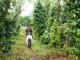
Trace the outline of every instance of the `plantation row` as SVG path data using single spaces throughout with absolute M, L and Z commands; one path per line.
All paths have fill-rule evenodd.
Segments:
M 16 34 L 17 35 L 18 32 L 20 27 L 19 24 L 19 17 L 18 19 L 20 12 L 20 5 L 22 4 L 21 1 L 11 0 L 0 0 L 0 51 L 4 52 L 2 53 L 7 53 L 11 48 L 11 44 L 15 43 L 13 42 L 13 38 Z
M 27 21 L 29 21 L 33 28 L 34 34 L 33 32 L 34 39 L 37 39 L 41 41 L 41 43 L 50 45 L 51 46 L 59 49 L 63 47 L 65 50 L 68 56 L 70 54 L 76 55 L 76 59 L 78 57 L 80 57 L 80 6 L 79 8 L 80 4 L 80 1 L 78 0 L 73 0 L 75 1 L 71 0 L 58 0 L 54 1 L 48 0 L 49 1 L 43 0 L 45 1 L 39 0 L 38 1 L 38 2 L 39 3 L 35 4 L 35 8 L 32 16 L 33 17 L 30 21 L 29 17 L 23 17 L 23 19 L 28 18 L 28 19 L 24 21 L 26 22 L 25 25 L 27 24 Z M 23 23 L 25 22 L 20 22 Z M 22 19 L 21 21 L 23 21 Z

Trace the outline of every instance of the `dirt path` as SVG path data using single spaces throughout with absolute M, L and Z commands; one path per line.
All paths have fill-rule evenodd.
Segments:
M 38 56 L 37 56 L 31 48 L 29 48 L 29 51 L 32 57 L 32 60 L 39 60 Z

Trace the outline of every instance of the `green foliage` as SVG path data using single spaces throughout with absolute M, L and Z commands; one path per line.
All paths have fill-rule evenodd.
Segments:
M 31 21 L 30 17 L 26 16 L 24 17 L 20 17 L 20 23 L 22 26 L 26 26 L 31 23 Z
M 33 15 L 34 21 L 34 25 L 33 23 L 34 27 L 33 25 L 34 29 L 35 30 L 39 33 L 38 34 L 39 37 L 44 33 L 45 29 L 45 21 L 46 21 L 44 17 L 45 17 L 45 10 L 43 6 L 42 6 L 40 2 L 38 2 L 36 7 L 35 8 Z
M 80 19 L 79 15 L 80 15 L 79 11 L 80 12 L 79 8 L 80 9 L 79 6 L 80 6 L 79 2 L 80 3 L 80 1 L 79 0 L 75 0 L 76 1 L 68 0 L 68 1 L 65 1 L 67 3 L 63 6 L 64 7 L 64 11 L 66 11 L 65 13 L 67 14 L 65 15 L 67 19 L 67 22 L 66 21 L 67 25 L 68 25 L 66 30 L 66 36 L 67 34 L 70 34 L 70 47 L 74 47 L 74 50 L 75 51 L 74 54 L 76 54 L 77 56 L 80 57 L 80 54 L 79 53 L 80 51 L 79 50 L 80 50 L 79 46 L 80 47 L 80 28 L 79 27 L 80 27 L 80 20 L 79 19 Z M 75 50 L 76 50 L 76 51 Z
M 55 20 L 50 30 L 50 37 L 51 41 L 50 42 L 52 46 L 56 46 L 55 47 L 60 45 L 61 38 L 60 40 L 61 36 L 60 37 L 61 32 L 61 29 L 57 20 Z
M 41 39 L 41 43 L 46 44 L 46 45 L 50 43 L 50 39 L 48 30 L 45 30 L 44 34 L 42 35 L 40 41 Z
M 15 9 L 17 9 L 15 8 L 16 2 L 15 1 L 17 0 L 13 1 L 11 0 L 6 1 L 6 0 L 2 0 L 0 1 L 0 51 L 2 51 L 4 53 L 8 52 L 11 49 L 11 44 L 13 44 L 13 42 L 12 39 L 14 35 L 16 34 L 16 32 L 19 30 L 17 29 L 19 24 L 17 25 L 17 18 L 20 11 L 19 9 L 17 14 L 17 12 Z M 13 9 L 14 9 L 14 12 L 15 12 L 14 16 L 13 16 Z M 14 2 L 15 2 L 15 5 L 13 5 Z M 19 8 L 19 6 L 16 7 Z M 11 8 L 11 7 L 14 7 L 14 8 Z M 12 5 L 11 4 L 12 4 Z
M 40 41 L 45 44 L 50 43 L 50 45 L 54 46 L 58 46 L 65 45 L 67 46 L 68 43 L 68 47 L 65 47 L 69 49 L 66 49 L 68 53 L 73 54 L 74 54 L 79 57 L 80 57 L 80 50 L 79 52 L 80 48 L 80 12 L 79 14 L 80 10 L 80 3 L 79 5 L 80 1 L 78 0 L 73 0 L 75 1 L 71 0 L 57 0 L 53 2 L 54 1 L 47 0 L 49 1 L 43 0 L 45 1 L 40 0 L 42 1 L 38 2 L 37 6 L 35 7 L 33 15 L 34 19 L 33 22 L 34 30 L 36 30 L 38 35 L 41 35 L 38 37 L 42 40 Z

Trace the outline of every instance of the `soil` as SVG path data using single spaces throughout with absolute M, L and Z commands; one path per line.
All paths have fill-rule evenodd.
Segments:
M 32 57 L 32 60 L 39 60 L 38 56 L 37 56 L 31 48 L 29 48 L 29 51 Z
M 45 56 L 41 59 L 44 60 L 52 60 L 57 59 L 60 60 L 58 59 L 64 60 L 68 60 L 67 57 L 68 56 L 63 55 L 51 54 L 46 56 Z

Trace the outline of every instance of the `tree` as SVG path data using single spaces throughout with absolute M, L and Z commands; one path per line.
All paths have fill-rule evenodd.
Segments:
M 33 16 L 34 20 L 34 28 L 37 32 L 39 37 L 44 33 L 45 29 L 45 20 L 46 22 L 45 17 L 46 17 L 45 14 L 45 9 L 44 8 L 40 2 L 39 0 L 34 10 Z
M 12 40 L 13 35 L 14 36 L 17 31 L 17 26 L 18 28 L 17 23 L 17 19 L 20 12 L 20 5 L 17 6 L 17 8 L 15 8 L 16 2 L 16 0 L 13 1 L 11 0 L 6 1 L 8 0 L 1 0 L 0 3 L 0 8 L 1 6 L 0 11 L 0 51 L 2 51 L 4 53 L 8 52 L 11 48 L 11 44 L 13 43 Z M 12 10 L 14 9 L 14 12 L 16 12 L 13 17 L 13 14 Z M 11 7 L 14 7 L 13 9 Z M 15 10 L 18 9 L 17 11 Z M 14 4 L 15 4 L 15 5 L 14 6 Z
M 79 29 L 80 25 L 79 26 L 80 22 L 80 19 L 79 21 L 80 17 L 79 18 L 80 14 L 79 11 L 80 13 L 80 7 L 79 9 L 80 3 L 79 5 L 80 1 L 78 0 L 73 0 L 75 1 L 71 0 L 70 0 L 63 1 L 66 3 L 63 5 L 64 11 L 67 11 L 65 13 L 67 14 L 65 15 L 67 19 L 66 18 L 67 22 L 66 21 L 67 25 L 67 28 L 65 32 L 67 37 L 65 38 L 68 40 L 66 40 L 68 44 L 68 48 L 69 47 L 73 48 L 74 47 L 75 54 L 79 57 L 80 57 L 80 50 L 79 52 L 80 47 L 79 49 L 80 45 L 79 46 L 80 42 L 80 27 Z
M 24 16 L 26 17 L 20 17 L 20 23 L 22 26 L 26 26 L 31 23 L 31 20 L 29 16 Z

